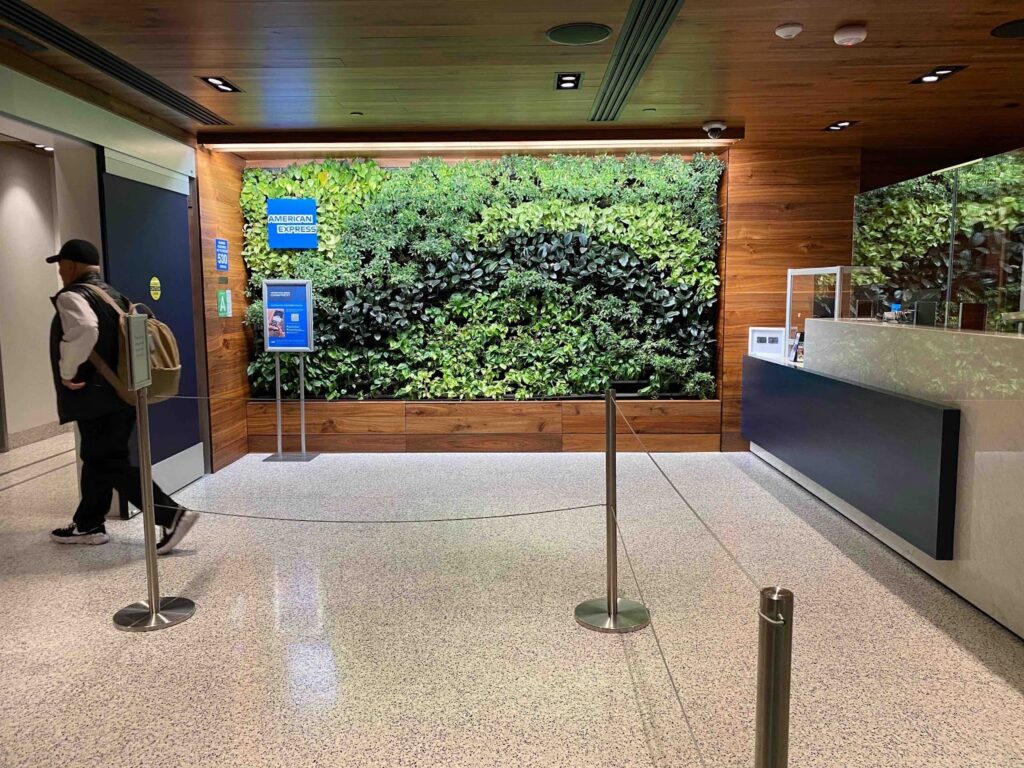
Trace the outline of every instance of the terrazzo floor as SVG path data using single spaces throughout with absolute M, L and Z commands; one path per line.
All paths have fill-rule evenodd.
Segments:
M 420 519 L 507 515 L 601 503 L 604 459 L 598 454 L 325 455 L 308 464 L 266 464 L 253 455 L 177 494 L 196 509 L 232 514 L 307 518 L 326 522 L 283 522 L 205 515 L 176 554 L 159 561 L 163 592 L 194 598 L 198 613 L 180 626 L 156 633 L 123 634 L 110 621 L 115 610 L 146 595 L 140 520 L 109 522 L 112 543 L 98 547 L 59 547 L 48 542 L 47 530 L 67 520 L 77 498 L 67 454 L 18 470 L 43 456 L 36 445 L 0 459 L 0 536 L 0 767 L 243 766 L 642 766 L 749 767 L 752 763 L 758 591 L 644 455 L 620 456 L 621 594 L 645 600 L 654 616 L 653 630 L 613 637 L 583 630 L 571 618 L 576 602 L 602 594 L 604 512 L 598 507 L 517 517 L 418 523 Z M 675 484 L 757 583 L 786 585 L 797 595 L 790 764 L 801 768 L 1024 767 L 1024 643 L 750 454 L 678 454 L 657 457 Z

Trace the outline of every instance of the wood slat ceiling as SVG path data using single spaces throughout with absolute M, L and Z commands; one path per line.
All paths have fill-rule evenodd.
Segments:
M 629 6 L 628 0 L 596 0 L 554 3 L 549 0 L 178 0 L 172 2 L 37 0 L 32 5 L 232 122 L 227 129 L 459 130 L 595 128 L 586 120 L 616 39 L 580 49 L 553 45 L 545 40 L 545 29 L 572 20 L 600 22 L 619 30 Z M 854 146 L 877 150 L 1024 145 L 1024 41 L 992 39 L 991 28 L 1024 14 L 1021 0 L 937 0 L 928 3 L 873 0 L 689 0 L 613 128 L 699 126 L 705 119 L 722 117 L 745 128 L 747 144 Z M 36 57 L 73 76 L 193 130 L 199 127 L 52 49 Z M 850 50 L 832 43 L 835 26 L 855 20 L 868 23 L 869 41 Z M 935 86 L 909 86 L 908 81 L 941 64 L 967 64 L 969 69 Z M 201 74 L 225 75 L 246 91 L 240 94 L 220 94 L 196 79 Z M 583 71 L 581 90 L 555 92 L 552 79 L 558 71 Z M 773 35 L 774 26 L 787 21 L 802 21 L 806 31 L 794 41 L 782 41 Z M 837 119 L 860 120 L 861 124 L 840 134 L 824 133 L 822 128 Z

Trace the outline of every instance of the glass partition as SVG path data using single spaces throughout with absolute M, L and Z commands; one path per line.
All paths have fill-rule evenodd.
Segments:
M 1024 149 L 864 193 L 857 198 L 854 264 L 870 271 L 857 277 L 859 301 L 874 301 L 873 315 L 878 316 L 897 311 L 918 324 L 975 330 L 1020 332 L 1023 321 L 1021 298 L 1021 266 L 1024 249 Z

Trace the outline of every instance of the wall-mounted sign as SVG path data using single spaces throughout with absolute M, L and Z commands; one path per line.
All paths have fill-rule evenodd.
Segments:
M 269 247 L 273 249 L 316 249 L 318 245 L 316 199 L 267 199 L 267 215 Z
M 313 330 L 312 293 L 310 281 L 298 280 L 265 280 L 263 286 L 265 350 L 276 352 L 313 352 Z
M 162 293 L 162 287 L 159 278 L 154 276 L 150 281 L 149 288 L 151 297 L 155 300 L 160 300 Z
M 228 271 L 229 265 L 228 240 L 219 238 L 215 240 L 216 266 L 217 271 Z
M 225 318 L 230 318 L 232 315 L 232 305 L 231 290 L 218 290 L 217 295 L 218 317 Z

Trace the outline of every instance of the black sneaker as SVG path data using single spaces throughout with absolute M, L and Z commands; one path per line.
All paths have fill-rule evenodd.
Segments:
M 157 555 L 167 555 L 182 540 L 198 519 L 199 515 L 194 511 L 179 508 L 171 526 L 162 526 L 163 534 L 157 546 Z
M 52 541 L 60 544 L 83 545 L 98 545 L 107 543 L 110 539 L 105 529 L 105 525 L 101 525 L 86 531 L 80 531 L 75 523 L 71 524 L 63 528 L 58 528 L 52 531 L 50 535 Z

